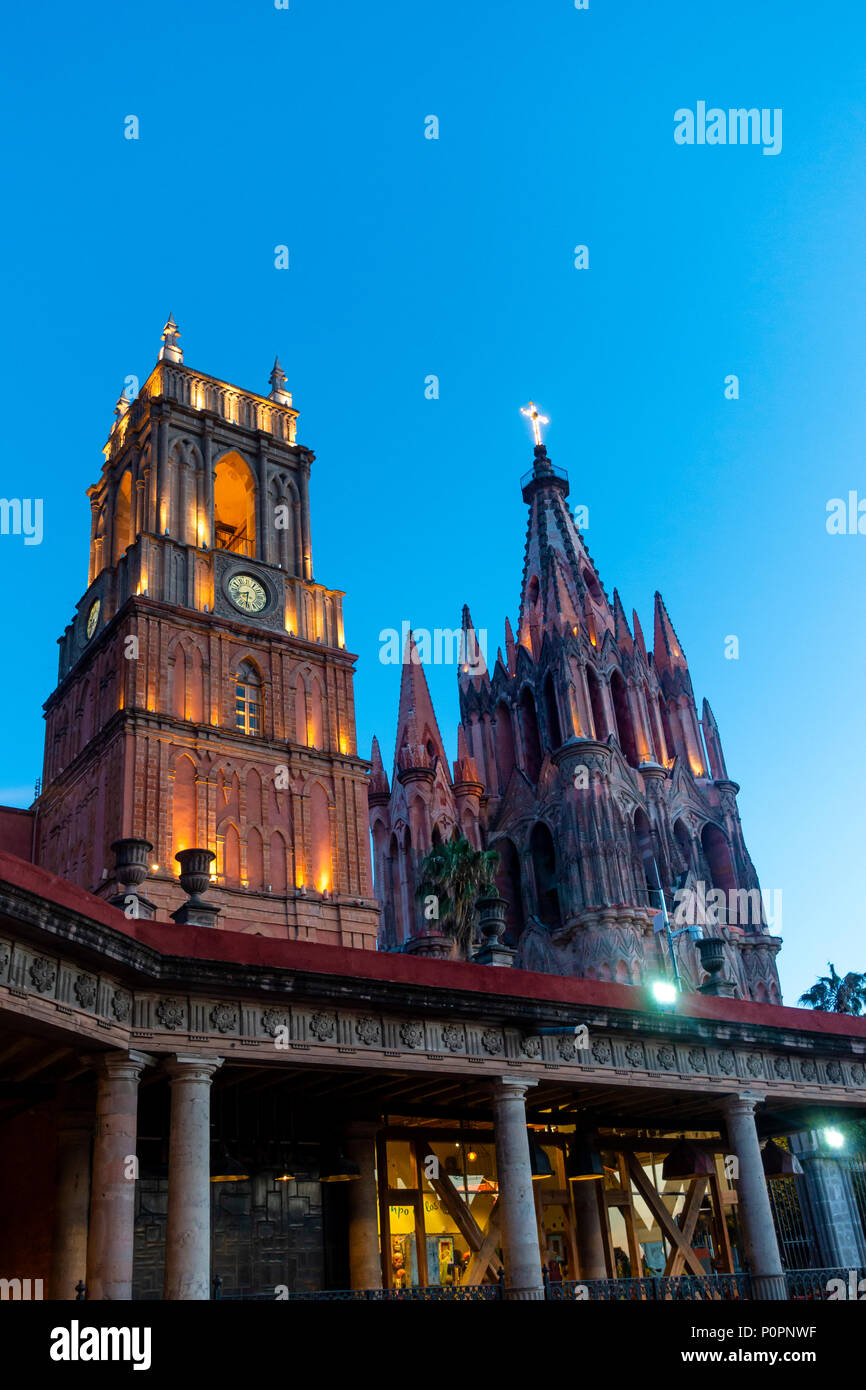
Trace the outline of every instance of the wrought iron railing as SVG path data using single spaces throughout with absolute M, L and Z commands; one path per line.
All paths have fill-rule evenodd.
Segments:
M 805 1301 L 842 1300 L 860 1297 L 857 1292 L 860 1281 L 866 1279 L 866 1269 L 862 1268 L 829 1268 L 790 1270 L 785 1272 L 789 1300 Z
M 550 1301 L 738 1301 L 753 1299 L 751 1276 L 745 1273 L 560 1281 L 551 1280 L 545 1269 L 544 1274 L 545 1298 Z M 478 1285 L 455 1285 L 353 1290 L 324 1290 L 289 1292 L 283 1290 L 242 1288 L 229 1293 L 222 1293 L 222 1279 L 215 1278 L 212 1298 L 226 1301 L 500 1301 L 506 1297 L 504 1274 L 498 1280 Z M 789 1300 L 857 1299 L 860 1281 L 866 1280 L 866 1268 L 826 1268 L 785 1271 Z
M 639 1278 L 600 1279 L 560 1282 L 550 1281 L 545 1272 L 545 1296 L 550 1301 L 734 1301 L 752 1298 L 750 1275 L 743 1273 L 705 1275 L 663 1276 L 647 1276 Z
M 477 1285 L 411 1286 L 400 1289 L 321 1290 L 278 1293 L 273 1289 L 266 1291 L 241 1290 L 227 1294 L 222 1292 L 222 1280 L 215 1279 L 213 1289 L 213 1298 L 223 1301 L 440 1301 L 500 1301 L 504 1296 L 504 1280 Z

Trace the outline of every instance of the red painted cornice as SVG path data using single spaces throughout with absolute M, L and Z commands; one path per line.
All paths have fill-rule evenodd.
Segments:
M 640 1011 L 658 1017 L 662 1014 L 646 988 L 450 961 L 265 937 L 242 930 L 243 924 L 226 919 L 226 929 L 201 928 L 161 922 L 128 920 L 119 909 L 54 875 L 11 854 L 0 852 L 0 881 L 135 940 L 169 958 L 274 969 L 425 987 L 454 993 L 516 998 L 565 1006 Z M 866 1038 L 866 1018 L 693 994 L 684 995 L 671 1014 L 709 1021 L 834 1036 Z

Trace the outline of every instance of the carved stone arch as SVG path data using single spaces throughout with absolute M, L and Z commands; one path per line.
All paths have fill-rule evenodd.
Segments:
M 259 482 L 255 465 L 236 449 L 227 449 L 214 460 L 214 543 L 217 548 L 230 550 L 238 554 L 253 557 L 258 553 L 256 511 Z
M 736 870 L 732 847 L 726 831 L 715 821 L 707 820 L 700 831 L 700 847 L 711 878 L 712 888 L 728 892 L 737 888 Z
M 197 788 L 198 766 L 196 760 L 188 750 L 179 749 L 173 753 L 170 775 L 172 819 L 171 838 L 171 861 L 178 850 L 195 847 L 198 842 Z
M 131 467 L 125 467 L 112 487 L 113 513 L 114 518 L 113 529 L 113 564 L 117 564 L 134 540 L 135 512 L 135 500 Z

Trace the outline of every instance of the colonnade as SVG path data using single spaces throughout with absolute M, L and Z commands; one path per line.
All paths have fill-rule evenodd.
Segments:
M 138 1089 L 143 1071 L 161 1060 L 132 1050 L 92 1059 L 98 1075 L 95 1128 L 78 1105 L 61 1114 L 58 1129 L 55 1228 L 52 1256 L 51 1297 L 74 1299 L 76 1282 L 84 1275 L 89 1299 L 119 1301 L 132 1298 Z M 210 1221 L 211 1083 L 223 1059 L 178 1053 L 164 1063 L 171 1091 L 171 1105 L 164 1297 L 169 1300 L 207 1300 L 211 1293 Z M 536 1081 L 506 1074 L 491 1083 L 506 1298 L 539 1301 L 544 1295 L 532 1180 L 525 1097 Z M 764 1097 L 745 1090 L 723 1101 L 731 1148 L 738 1164 L 738 1213 L 756 1298 L 785 1298 L 785 1282 L 762 1163 L 754 1112 Z M 349 1263 L 352 1288 L 373 1288 L 381 1286 L 374 1124 L 353 1122 L 346 1130 L 346 1155 L 359 1166 L 360 1177 L 349 1185 Z M 593 1183 L 574 1183 L 579 1258 L 584 1279 L 606 1277 L 601 1209 Z M 91 1166 L 89 1137 L 94 1130 Z

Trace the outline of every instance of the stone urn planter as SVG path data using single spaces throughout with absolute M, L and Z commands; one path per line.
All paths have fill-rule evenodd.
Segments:
M 179 878 L 182 887 L 189 896 L 192 902 L 197 902 L 200 895 L 208 888 L 210 881 L 210 867 L 215 859 L 215 854 L 210 850 L 199 848 L 190 848 L 176 853 L 175 858 L 181 866 Z
M 210 884 L 210 867 L 216 857 L 212 851 L 202 848 L 190 848 L 176 853 L 175 858 L 179 863 L 181 870 L 179 876 L 181 886 L 188 895 L 188 901 L 170 915 L 177 924 L 211 927 L 221 908 L 202 900 L 201 896 Z
M 154 846 L 146 839 L 124 838 L 114 841 L 110 847 L 115 856 L 115 877 L 120 884 L 130 887 L 136 887 L 142 883 L 148 875 L 150 858 Z
M 476 963 L 497 966 L 512 966 L 516 953 L 512 948 L 502 945 L 501 940 L 506 928 L 506 913 L 509 902 L 496 894 L 477 899 L 476 906 L 478 926 L 482 941 L 472 958 Z
M 734 994 L 734 984 L 720 975 L 725 963 L 725 940 L 717 937 L 704 937 L 695 942 L 700 958 L 702 967 L 707 973 L 709 978 L 700 986 L 700 992 L 708 995 L 730 997 Z
M 476 906 L 478 925 L 484 946 L 494 946 L 498 944 L 505 932 L 506 922 L 507 900 L 495 895 L 477 899 Z

